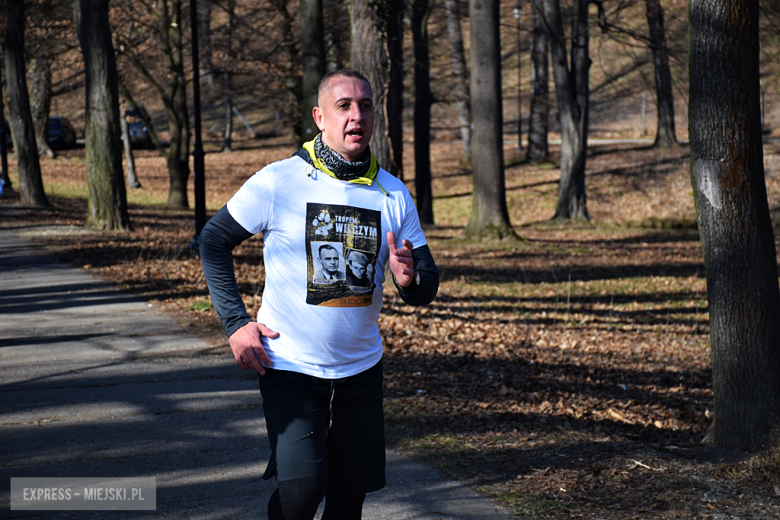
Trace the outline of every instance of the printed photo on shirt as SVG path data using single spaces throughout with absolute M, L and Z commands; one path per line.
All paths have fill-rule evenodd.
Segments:
M 345 279 L 345 264 L 342 252 L 343 247 L 341 243 L 333 242 L 312 242 L 311 247 L 314 254 L 314 273 L 312 282 L 316 284 L 329 284 Z
M 357 292 L 365 292 L 370 289 L 373 281 L 374 269 L 374 264 L 371 253 L 354 249 L 347 249 L 345 256 L 346 260 L 345 277 L 345 284 L 353 290 Z
M 307 203 L 306 248 L 308 265 L 306 302 L 312 305 L 336 307 L 359 307 L 372 305 L 375 287 L 376 261 L 381 245 L 381 211 L 348 206 L 313 203 Z

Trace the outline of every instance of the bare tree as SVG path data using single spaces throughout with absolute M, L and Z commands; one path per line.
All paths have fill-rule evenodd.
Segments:
M 522 36 L 523 32 L 521 23 L 522 5 L 521 1 L 517 0 L 514 7 L 513 12 L 516 22 L 516 44 L 517 66 L 517 140 L 517 149 L 522 150 L 522 88 L 522 62 L 523 40 Z
M 199 47 L 198 58 L 200 87 L 210 92 L 214 87 L 214 79 L 215 73 L 212 60 L 213 54 L 211 22 L 214 0 L 197 0 L 198 29 L 198 41 Z
M 109 23 L 109 0 L 75 0 L 74 7 L 77 30 L 84 58 L 86 81 L 86 111 L 85 142 L 87 170 L 88 202 L 86 226 L 106 230 L 126 230 L 130 227 L 122 168 L 121 133 L 119 114 L 118 79 Z
M 329 72 L 345 68 L 345 58 L 349 58 L 349 38 L 350 34 L 349 15 L 348 6 L 346 9 L 343 1 L 337 2 L 328 1 L 324 3 L 323 8 L 324 34 L 326 58 L 326 70 Z M 403 4 L 402 0 L 397 3 Z
M 429 52 L 428 21 L 433 5 L 433 0 L 414 0 L 412 7 L 412 28 L 414 44 L 414 84 L 415 88 L 414 117 L 415 169 L 416 204 L 421 224 L 429 227 L 434 224 L 433 209 L 433 199 L 431 175 L 430 147 L 431 106 L 433 102 L 433 95 L 430 88 L 430 61 Z
M 0 196 L 5 192 L 10 193 L 14 191 L 8 174 L 7 150 L 7 131 L 5 114 L 3 86 L 3 75 L 0 70 Z M 3 60 L 0 60 L 0 68 L 4 69 Z
M 182 0 L 156 0 L 156 4 L 143 4 L 135 10 L 130 1 L 117 4 L 124 11 L 125 23 L 123 30 L 114 32 L 117 37 L 122 37 L 119 47 L 122 57 L 128 61 L 138 73 L 146 79 L 158 93 L 164 106 L 170 137 L 170 143 L 167 151 L 154 131 L 150 120 L 145 120 L 153 143 L 160 153 L 166 160 L 169 178 L 168 206 L 185 209 L 189 207 L 187 189 L 189 174 L 189 122 L 186 95 L 187 78 L 184 73 L 184 52 L 182 32 Z M 123 84 L 121 91 L 139 113 L 138 106 L 127 84 Z
M 664 22 L 664 12 L 660 0 L 646 0 L 646 14 L 649 30 L 650 45 L 653 57 L 655 77 L 657 103 L 658 125 L 654 147 L 670 147 L 676 145 L 673 92 L 668 50 L 666 44 L 666 34 Z
M 669 57 L 670 53 L 667 41 L 663 7 L 660 0 L 645 0 L 645 16 L 648 28 L 648 34 L 637 31 L 616 15 L 634 4 L 633 0 L 618 2 L 613 13 L 608 15 L 601 0 L 588 0 L 597 5 L 599 14 L 598 23 L 602 30 L 616 40 L 620 41 L 620 35 L 625 35 L 651 50 L 654 69 L 655 91 L 657 106 L 657 129 L 654 147 L 672 147 L 676 145 L 674 107 L 674 100 Z M 643 65 L 644 60 L 638 60 L 637 66 Z
M 553 219 L 589 219 L 586 202 L 585 175 L 589 113 L 589 88 L 588 84 L 590 61 L 589 55 L 588 8 L 589 0 L 574 0 L 571 35 L 567 37 L 564 32 L 560 0 L 544 0 L 545 21 L 551 46 L 551 50 L 562 141 L 561 148 L 561 175 L 557 206 Z M 567 41 L 571 48 L 569 52 Z
M 401 0 L 350 0 L 351 42 L 351 67 L 363 73 L 371 83 L 375 107 L 374 130 L 371 143 L 371 149 L 381 167 L 396 176 L 402 176 L 402 143 L 403 73 L 402 66 L 403 50 L 402 46 L 403 36 L 402 16 L 405 2 Z
M 534 0 L 532 4 L 532 19 L 531 56 L 532 78 L 532 93 L 530 109 L 530 118 L 528 134 L 528 148 L 526 154 L 526 162 L 536 164 L 549 161 L 549 146 L 548 142 L 549 122 L 549 44 L 544 22 L 541 2 Z
M 232 152 L 233 117 L 234 106 L 231 87 L 230 84 L 230 73 L 226 71 L 223 73 L 224 87 L 224 111 L 225 125 L 221 150 L 223 152 Z
M 126 187 L 131 188 L 141 188 L 141 185 L 137 177 L 135 166 L 134 157 L 132 151 L 132 145 L 130 139 L 129 125 L 127 119 L 127 111 L 122 107 L 120 107 L 120 121 L 125 160 L 127 164 L 127 174 Z
M 396 176 L 387 122 L 389 116 L 387 112 L 390 66 L 387 50 L 387 28 L 390 13 L 395 11 L 396 0 L 350 0 L 350 16 L 352 23 L 352 68 L 363 73 L 371 84 L 374 96 L 374 134 L 371 140 L 371 149 L 380 165 L 392 174 Z
M 447 27 L 454 83 L 452 95 L 456 101 L 463 152 L 462 162 L 466 165 L 470 165 L 472 157 L 471 139 L 472 141 L 471 114 L 469 98 L 469 81 L 464 49 L 461 23 L 460 0 L 445 0 Z
M 59 57 L 77 45 L 72 25 L 73 8 L 67 0 L 39 0 L 27 3 L 25 15 L 27 19 L 25 39 L 25 48 L 26 56 L 29 61 L 27 74 L 31 111 L 39 154 L 54 158 L 57 153 L 49 146 L 48 137 L 49 118 L 53 91 L 53 71 Z
M 385 35 L 381 32 L 375 12 L 368 0 L 350 0 L 351 36 L 351 58 L 352 68 L 361 72 L 367 77 L 372 87 L 375 109 L 375 120 L 371 148 L 381 166 L 387 166 L 390 162 L 389 149 L 387 145 L 385 132 L 386 128 L 385 119 L 385 87 L 388 64 L 384 41 Z
M 235 0 L 226 0 L 225 9 L 227 17 L 225 25 L 225 65 L 222 72 L 223 78 L 223 88 L 224 108 L 225 128 L 221 150 L 224 152 L 232 152 L 233 117 L 234 103 L 233 99 L 232 78 L 233 44 L 232 46 L 233 34 L 233 29 L 235 22 Z
M 754 450 L 775 436 L 780 416 L 780 289 L 778 285 L 776 251 L 764 177 L 761 123 L 759 66 L 758 0 L 692 0 L 690 7 L 690 94 L 689 117 L 691 176 L 707 276 L 715 416 L 705 439 L 709 443 L 733 449 Z
M 50 206 L 44 191 L 34 128 L 26 82 L 24 51 L 25 19 L 24 2 L 6 0 L 5 5 L 6 25 L 5 38 L 3 42 L 6 81 L 10 100 L 9 109 L 9 119 L 17 160 L 17 167 L 21 188 L 21 199 L 26 203 L 38 206 Z
M 302 115 L 301 102 L 302 77 L 298 71 L 299 59 L 299 43 L 294 34 L 293 27 L 294 16 L 289 7 L 290 0 L 271 0 L 281 19 L 281 44 L 285 58 L 282 68 L 284 73 L 284 85 L 286 90 L 287 108 L 289 115 L 292 138 L 295 145 L 300 146 L 303 142 Z
M 182 38 L 182 29 L 181 0 L 158 0 L 159 20 L 159 38 L 168 74 L 168 81 L 166 86 L 160 90 L 168 121 L 170 136 L 170 146 L 166 157 L 169 175 L 170 188 L 167 204 L 172 207 L 188 209 L 187 183 L 189 176 L 189 121 L 186 94 L 186 78 L 184 74 L 184 62 Z
M 44 154 L 53 159 L 56 155 L 48 143 L 48 122 L 50 110 L 52 86 L 52 75 L 50 61 L 47 55 L 32 58 L 30 66 L 30 96 L 31 110 L 39 155 Z
M 472 210 L 468 223 L 462 232 L 466 239 L 502 239 L 515 236 L 509 220 L 506 199 L 503 155 L 501 69 L 499 30 L 499 0 L 470 0 L 469 5 L 471 47 L 471 106 L 474 119 L 473 151 L 473 185 Z
M 301 114 L 302 122 L 303 140 L 308 141 L 314 138 L 319 132 L 312 116 L 312 110 L 317 104 L 319 82 L 326 71 L 326 63 L 324 37 L 323 8 L 322 0 L 301 0 L 300 8 L 301 16 L 302 66 L 303 70 L 302 83 L 302 110 Z
M 385 3 L 385 13 L 387 40 L 387 50 L 389 61 L 389 70 L 385 111 L 387 122 L 387 131 L 390 149 L 390 164 L 384 167 L 387 171 L 398 178 L 403 179 L 403 111 L 404 105 L 403 64 L 404 8 L 405 0 L 397 0 Z

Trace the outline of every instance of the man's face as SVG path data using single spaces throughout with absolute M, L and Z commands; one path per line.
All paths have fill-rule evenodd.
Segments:
M 367 269 L 366 264 L 362 263 L 358 260 L 350 260 L 350 266 L 353 272 L 358 278 L 362 279 L 366 277 Z
M 334 275 L 338 271 L 339 261 L 339 257 L 338 252 L 333 249 L 327 248 L 323 248 L 320 254 L 320 260 L 322 267 L 323 271 L 330 275 Z
M 313 115 L 315 122 L 322 133 L 323 142 L 347 160 L 353 162 L 359 161 L 363 159 L 373 131 L 374 109 L 369 85 L 361 79 L 343 76 L 332 77 L 319 100 L 319 106 L 313 108 Z

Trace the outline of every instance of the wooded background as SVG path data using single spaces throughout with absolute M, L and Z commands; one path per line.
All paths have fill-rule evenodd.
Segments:
M 265 2 L 199 0 L 198 4 L 200 51 L 193 62 L 189 5 L 180 1 L 43 0 L 35 2 L 6 2 L 3 47 L 7 99 L 23 202 L 46 208 L 38 154 L 53 155 L 43 135 L 49 114 L 65 115 L 84 131 L 89 191 L 88 227 L 107 229 L 129 229 L 120 147 L 119 105 L 146 108 L 152 143 L 167 162 L 170 188 L 167 205 L 187 209 L 193 122 L 192 91 L 202 92 L 203 125 L 210 151 L 230 151 L 237 132 L 248 132 L 253 139 L 283 136 L 296 143 L 314 136 L 309 116 L 317 81 L 323 72 L 351 66 L 360 69 L 372 80 L 378 119 L 372 147 L 384 168 L 404 178 L 402 154 L 414 153 L 414 190 L 422 223 L 434 226 L 430 139 L 464 139 L 462 164 L 473 172 L 472 214 L 462 232 L 465 240 L 518 240 L 507 214 L 502 143 L 514 138 L 529 162 L 549 162 L 548 141 L 560 138 L 558 198 L 553 219 L 589 220 L 585 174 L 589 139 L 650 137 L 657 148 L 686 145 L 690 136 L 691 176 L 710 291 L 716 417 L 707 440 L 730 448 L 755 449 L 769 439 L 780 415 L 780 316 L 776 252 L 765 187 L 762 145 L 780 134 L 778 112 L 780 18 L 776 2 L 708 0 L 656 2 L 516 1 L 351 0 L 340 2 L 270 0 Z M 201 72 L 195 84 L 192 79 L 195 62 Z

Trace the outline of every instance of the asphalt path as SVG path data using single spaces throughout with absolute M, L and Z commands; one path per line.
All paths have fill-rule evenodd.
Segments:
M 57 258 L 29 239 L 30 234 L 44 235 L 54 229 L 18 226 L 6 221 L 0 229 L 0 484 L 0 518 L 135 519 L 263 519 L 275 483 L 260 479 L 270 453 L 256 376 L 239 368 L 224 349 L 215 348 L 188 334 L 174 319 L 85 271 L 58 262 Z M 440 473 L 404 455 L 388 450 L 388 486 L 367 497 L 363 518 L 369 520 L 388 519 L 455 520 L 510 519 L 510 514 L 471 489 L 443 477 Z M 10 479 L 25 477 L 156 478 L 156 511 L 31 511 L 10 509 Z

